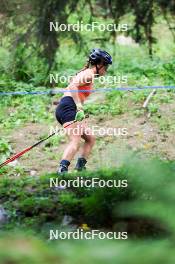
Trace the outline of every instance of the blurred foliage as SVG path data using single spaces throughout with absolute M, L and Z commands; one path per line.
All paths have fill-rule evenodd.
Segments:
M 8 215 L 8 222 L 4 223 L 1 233 L 0 245 L 1 251 L 0 256 L 2 261 L 17 263 L 46 263 L 59 263 L 79 263 L 83 260 L 86 263 L 116 263 L 116 259 L 120 263 L 159 263 L 163 260 L 167 263 L 174 264 L 174 238 L 175 234 L 174 213 L 175 164 L 172 162 L 168 162 L 157 160 L 144 160 L 127 156 L 124 165 L 117 170 L 104 170 L 93 172 L 86 172 L 82 174 L 73 173 L 62 178 L 65 179 L 74 179 L 78 176 L 88 179 L 95 177 L 102 179 L 113 179 L 118 180 L 127 179 L 128 183 L 128 188 L 106 188 L 74 188 L 60 189 L 55 187 L 49 188 L 49 177 L 56 179 L 56 175 L 50 174 L 37 178 L 27 177 L 19 179 L 2 177 L 0 181 L 0 200 Z M 48 242 L 49 236 L 49 229 L 73 230 L 81 226 L 84 222 L 92 229 L 97 229 L 107 231 L 128 231 L 128 241 L 112 241 L 108 240 L 102 241 L 97 240 L 89 241 L 53 241 Z M 71 216 L 72 221 L 63 227 L 63 219 L 65 215 Z
M 56 264 L 60 263 L 67 264 L 78 264 L 82 263 L 89 264 L 107 264 L 105 263 L 114 264 L 117 262 L 121 264 L 129 263 L 132 264 L 137 264 L 141 263 L 146 264 L 156 264 L 163 263 L 174 264 L 175 259 L 174 252 L 174 245 L 167 241 L 154 241 L 150 240 L 146 241 L 123 241 L 125 242 L 117 241 L 101 241 L 97 240 L 89 241 L 59 241 L 55 243 L 47 243 L 33 235 L 22 232 L 18 234 L 11 232 L 7 237 L 1 236 L 0 241 L 1 252 L 0 253 L 1 263 L 27 264 L 31 263 L 36 264 L 40 263 L 47 264 L 51 263 Z
M 121 184 L 121 180 L 128 180 L 128 188 L 109 188 L 101 188 L 97 187 L 91 188 L 77 188 L 69 187 L 63 190 L 53 186 L 50 189 L 50 178 L 57 179 L 57 175 L 51 174 L 38 178 L 28 177 L 24 177 L 16 179 L 11 177 L 5 177 L 6 173 L 1 171 L 4 176 L 0 182 L 1 186 L 0 191 L 0 200 L 4 207 L 9 213 L 10 225 L 14 226 L 19 224 L 24 227 L 30 225 L 30 219 L 32 219 L 32 225 L 36 224 L 37 228 L 42 229 L 44 222 L 55 222 L 59 225 L 62 218 L 65 214 L 72 216 L 76 224 L 86 223 L 92 227 L 107 228 L 114 229 L 123 225 L 128 230 L 133 221 L 127 217 L 133 217 L 140 216 L 142 221 L 139 223 L 139 219 L 135 219 L 138 223 L 137 229 L 133 229 L 136 234 L 138 230 L 138 236 L 142 234 L 152 236 L 159 234 L 162 225 L 164 231 L 168 230 L 174 235 L 174 223 L 172 218 L 174 211 L 169 210 L 173 204 L 174 200 L 172 195 L 174 186 L 175 164 L 171 162 L 165 162 L 157 160 L 140 160 L 136 157 L 132 159 L 117 170 L 104 169 L 100 171 L 92 172 L 86 172 L 82 174 L 73 173 L 61 178 L 65 180 L 76 179 L 81 176 L 85 179 L 90 179 L 94 177 L 105 180 L 112 179 L 117 181 Z M 151 231 L 143 230 L 150 225 Z M 144 216 L 145 218 L 145 223 L 150 219 L 144 229 Z M 159 210 L 154 214 L 155 209 Z M 168 209 L 168 216 L 166 213 Z M 98 220 L 96 217 L 98 213 Z
M 174 22 L 174 9 L 175 11 L 174 1 L 153 0 L 119 1 L 103 1 L 99 0 L 97 1 L 91 0 L 87 1 L 83 0 L 76 1 L 70 0 L 50 0 L 46 2 L 42 0 L 33 1 L 19 0 L 7 1 L 2 1 L 1 15 L 3 19 L 1 21 L 2 30 L 1 31 L 1 39 L 2 47 L 0 51 L 0 59 L 4 53 L 3 71 L 7 71 L 7 66 L 10 65 L 10 72 L 15 80 L 26 81 L 34 81 L 39 86 L 50 70 L 56 70 L 60 68 L 57 59 L 57 53 L 62 52 L 62 46 L 66 44 L 69 48 L 76 47 L 76 55 L 81 54 L 87 54 L 91 48 L 97 45 L 106 48 L 110 44 L 110 49 L 115 58 L 117 54 L 116 39 L 119 34 L 116 30 L 105 32 L 105 37 L 104 33 L 97 30 L 95 32 L 73 31 L 49 31 L 49 22 L 57 22 L 60 24 L 74 24 L 79 21 L 85 23 L 99 22 L 100 23 L 112 23 L 118 26 L 123 23 L 126 24 L 129 20 L 129 28 L 127 32 L 120 32 L 120 34 L 132 36 L 136 43 L 143 44 L 148 48 L 150 57 L 156 57 L 156 51 L 154 43 L 159 42 L 159 35 L 155 34 L 154 28 L 160 23 L 160 21 L 157 17 L 161 18 L 161 24 L 166 24 L 165 31 L 171 32 L 169 38 L 172 43 L 175 35 L 172 25 Z M 9 64 L 9 54 L 10 58 L 11 64 Z M 82 9 L 84 11 L 82 16 Z

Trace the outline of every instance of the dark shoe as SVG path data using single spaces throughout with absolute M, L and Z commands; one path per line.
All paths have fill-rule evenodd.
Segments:
M 57 173 L 59 174 L 63 174 L 68 172 L 68 168 L 66 166 L 62 165 L 60 165 L 60 167 L 58 169 Z
M 86 159 L 84 158 L 78 158 L 77 163 L 75 167 L 75 170 L 79 171 L 86 170 L 85 164 L 87 163 Z
M 60 165 L 57 172 L 59 174 L 64 174 L 68 172 L 68 167 L 70 164 L 71 163 L 67 160 L 62 160 L 60 163 Z

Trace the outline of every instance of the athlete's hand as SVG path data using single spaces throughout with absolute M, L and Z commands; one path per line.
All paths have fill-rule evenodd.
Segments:
M 75 117 L 75 121 L 83 121 L 81 120 L 85 119 L 85 114 L 83 110 L 78 110 Z

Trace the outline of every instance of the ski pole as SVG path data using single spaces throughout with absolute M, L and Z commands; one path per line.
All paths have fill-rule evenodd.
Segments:
M 1 168 L 6 165 L 20 157 L 26 153 L 40 144 L 53 136 L 58 132 L 55 132 L 53 133 L 47 137 L 39 141 L 33 145 L 27 148 L 13 156 L 9 158 L 4 162 L 1 165 L 0 163 L 0 168 Z M 78 121 L 74 120 L 73 122 L 65 126 L 64 128 L 66 128 L 76 122 Z

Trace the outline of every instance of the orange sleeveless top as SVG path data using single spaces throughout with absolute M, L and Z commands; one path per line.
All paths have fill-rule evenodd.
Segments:
M 82 86 L 79 86 L 78 89 L 79 90 L 78 94 L 81 101 L 85 101 L 85 100 L 92 92 L 91 93 L 92 87 L 92 85 L 86 85 Z M 81 91 L 82 90 L 84 91 Z

